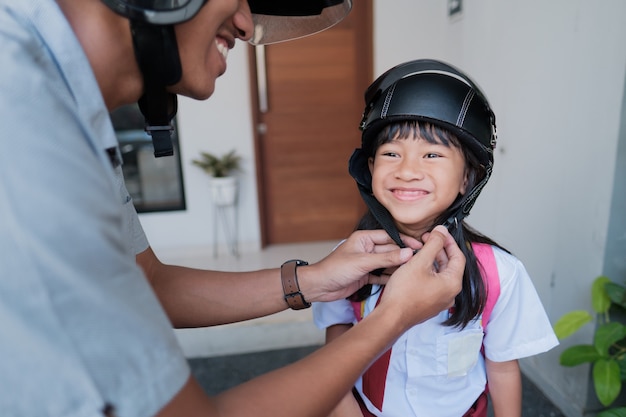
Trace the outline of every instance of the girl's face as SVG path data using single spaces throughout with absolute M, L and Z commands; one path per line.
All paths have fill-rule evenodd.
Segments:
M 432 227 L 435 221 L 454 201 L 459 194 L 465 193 L 467 178 L 464 155 L 460 149 L 453 145 L 446 146 L 442 143 L 432 143 L 412 133 L 408 138 L 396 138 L 379 146 L 374 157 L 369 159 L 369 166 L 372 177 L 372 187 L 374 196 L 390 212 L 400 232 L 418 238 Z

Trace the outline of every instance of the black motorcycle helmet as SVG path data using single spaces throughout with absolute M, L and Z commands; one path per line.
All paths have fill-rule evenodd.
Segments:
M 453 133 L 466 148 L 477 158 L 485 173 L 475 186 L 456 200 L 448 211 L 449 215 L 444 224 L 448 228 L 457 226 L 469 213 L 476 199 L 490 177 L 493 167 L 493 153 L 496 143 L 496 131 L 495 116 L 485 96 L 479 88 L 469 77 L 450 65 L 440 61 L 423 59 L 404 63 L 389 70 L 380 76 L 365 92 L 365 108 L 360 126 L 362 133 L 362 147 L 354 151 L 349 163 L 349 173 L 356 180 L 360 193 L 376 219 L 398 245 L 403 246 L 397 229 L 389 212 L 372 196 L 371 177 L 368 165 L 369 152 L 380 131 L 389 124 L 402 121 L 414 120 L 430 123 Z
M 170 136 L 172 131 L 171 121 L 177 112 L 177 100 L 176 95 L 166 92 L 166 87 L 177 83 L 183 75 L 173 26 L 193 18 L 208 0 L 101 0 L 112 10 L 130 20 L 136 58 L 144 78 L 144 94 L 139 101 L 139 106 L 146 120 L 146 130 L 152 136 L 156 157 L 172 155 L 173 149 Z M 254 44 L 268 44 L 301 37 L 321 31 L 341 21 L 351 10 L 353 0 L 248 0 L 254 23 L 253 37 L 250 42 Z

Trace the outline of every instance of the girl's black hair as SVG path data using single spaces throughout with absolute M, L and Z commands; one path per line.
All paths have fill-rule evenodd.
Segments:
M 473 319 L 483 312 L 486 301 L 486 289 L 481 274 L 481 269 L 471 247 L 471 243 L 483 243 L 495 246 L 509 252 L 490 238 L 480 233 L 463 221 L 459 224 L 452 226 L 449 231 L 453 237 L 466 258 L 466 262 L 461 291 L 456 297 L 454 310 L 444 324 L 450 326 L 457 326 L 463 328 Z M 369 157 L 374 157 L 375 153 L 379 146 L 397 138 L 407 138 L 414 134 L 431 143 L 436 143 L 459 148 L 463 153 L 466 165 L 468 180 L 466 189 L 471 190 L 485 175 L 484 167 L 480 165 L 477 158 L 465 148 L 455 135 L 433 124 L 411 120 L 391 124 L 382 129 L 375 141 L 362 148 Z M 382 228 L 369 209 L 356 226 L 356 230 L 373 230 Z M 351 301 L 362 301 L 372 295 L 372 285 L 368 284 L 347 298 Z M 453 203 L 435 222 L 432 227 L 445 222 L 452 214 Z M 463 197 L 459 195 L 457 199 Z

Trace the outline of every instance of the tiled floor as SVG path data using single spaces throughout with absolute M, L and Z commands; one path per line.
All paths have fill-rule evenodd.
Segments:
M 205 390 L 211 394 L 216 394 L 259 375 L 293 362 L 314 351 L 318 346 L 302 347 L 245 354 L 191 359 L 190 363 L 193 373 Z M 528 379 L 523 378 L 523 398 L 522 417 L 564 417 L 560 410 L 555 407 Z M 490 409 L 488 417 L 493 417 L 493 413 Z
M 188 329 L 176 330 L 177 337 L 187 357 L 208 357 L 314 345 L 323 343 L 323 332 L 315 327 L 312 321 L 311 309 L 297 311 L 288 310 L 269 316 L 240 323 L 201 329 Z M 242 253 L 237 258 L 226 251 L 221 251 L 219 257 L 214 257 L 211 249 L 180 249 L 158 254 L 162 261 L 186 266 L 227 271 L 244 271 L 278 267 L 286 260 L 297 258 L 312 262 L 318 261 L 327 255 L 338 242 L 333 241 L 282 245 L 274 245 L 260 251 Z
M 157 252 L 162 261 L 195 267 L 231 271 L 253 270 L 278 267 L 286 260 L 297 258 L 311 262 L 315 262 L 326 256 L 336 245 L 338 241 L 322 241 L 318 242 L 284 244 L 269 246 L 261 250 L 255 251 L 241 252 L 238 256 L 234 256 L 224 248 L 220 248 L 217 258 L 213 256 L 212 248 L 180 248 L 165 250 L 158 250 Z

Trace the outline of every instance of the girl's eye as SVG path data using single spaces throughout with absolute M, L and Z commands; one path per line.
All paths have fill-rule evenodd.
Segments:
M 384 151 L 386 152 L 382 152 L 381 155 L 386 156 L 392 157 L 396 157 L 399 156 L 396 152 L 388 151 Z
M 440 154 L 434 153 L 429 153 L 425 155 L 425 158 L 436 158 L 440 157 Z

